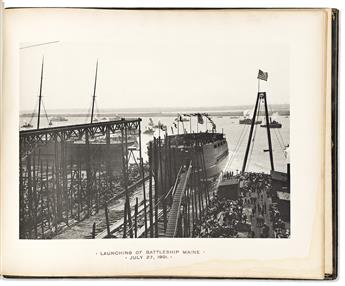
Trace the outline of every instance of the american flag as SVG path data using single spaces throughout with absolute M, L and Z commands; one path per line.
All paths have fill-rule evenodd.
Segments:
M 258 75 L 257 78 L 261 80 L 267 81 L 268 77 L 268 73 L 267 72 L 263 72 L 263 71 L 259 69 Z

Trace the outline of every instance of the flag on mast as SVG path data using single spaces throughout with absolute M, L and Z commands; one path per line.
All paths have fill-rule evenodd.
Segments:
M 258 79 L 262 80 L 267 81 L 268 77 L 268 73 L 267 72 L 263 72 L 263 71 L 259 69 L 258 75 L 257 78 Z

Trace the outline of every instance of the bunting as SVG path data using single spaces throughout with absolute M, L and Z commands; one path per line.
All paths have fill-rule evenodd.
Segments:
M 209 115 L 205 113 L 204 116 L 208 119 L 212 126 L 212 129 L 215 130 L 216 130 L 216 125 L 212 119 Z

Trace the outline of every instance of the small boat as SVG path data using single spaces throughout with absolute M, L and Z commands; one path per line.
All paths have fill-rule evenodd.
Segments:
M 52 126 L 53 125 L 52 120 L 49 120 L 49 126 Z
M 274 119 L 272 121 L 272 117 L 275 116 L 277 115 L 273 114 L 271 118 L 270 116 L 269 121 L 269 127 L 272 128 L 281 128 L 282 126 L 282 124 L 278 122 L 278 121 Z M 259 125 L 262 127 L 267 127 L 267 124 L 262 124 L 264 125 Z
M 149 118 L 149 121 L 148 126 L 150 127 L 154 127 L 155 125 L 152 119 L 153 118 Z
M 68 119 L 66 117 L 59 115 L 54 117 L 50 120 L 53 122 L 56 121 L 54 122 L 59 122 L 68 121 Z
M 152 135 L 154 134 L 155 130 L 151 127 L 150 126 L 146 128 L 143 132 L 143 134 Z
M 239 124 L 251 125 L 252 123 L 253 111 L 248 110 L 244 110 L 246 111 L 243 111 L 243 118 L 241 119 L 239 119 Z M 260 124 L 263 122 L 260 120 L 256 120 L 254 123 L 255 125 Z
M 243 118 L 245 119 L 240 119 L 239 122 L 239 124 L 251 125 L 252 123 L 252 119 L 250 118 Z M 255 124 L 258 125 L 256 124 L 261 124 L 262 122 L 261 120 L 257 120 L 253 123 Z
M 275 120 L 272 121 L 270 121 L 269 126 L 271 128 L 281 128 L 282 126 L 283 125 Z M 259 125 L 262 127 L 267 127 L 267 124 L 262 124 L 264 125 Z
M 25 121 L 23 125 L 22 124 L 21 128 L 31 128 L 34 126 L 30 123 Z

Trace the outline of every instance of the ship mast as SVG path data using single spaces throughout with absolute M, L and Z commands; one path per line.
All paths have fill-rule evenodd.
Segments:
M 41 72 L 40 88 L 39 93 L 39 101 L 38 112 L 37 129 L 39 129 L 40 123 L 41 104 L 42 100 L 42 86 L 43 78 L 44 62 L 44 55 L 42 59 Z
M 94 107 L 95 103 L 96 91 L 97 80 L 98 66 L 98 60 L 97 58 L 96 67 L 95 77 L 94 86 L 93 99 L 92 106 L 91 119 L 91 123 L 93 123 Z

